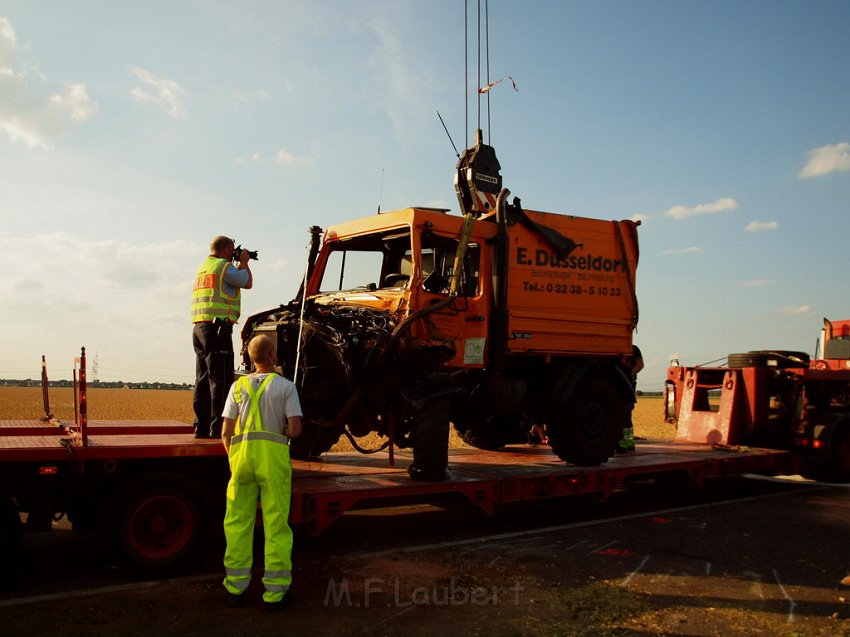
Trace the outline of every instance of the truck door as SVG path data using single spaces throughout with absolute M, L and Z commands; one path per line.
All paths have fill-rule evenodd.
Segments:
M 421 322 L 427 327 L 418 337 L 427 339 L 431 346 L 441 344 L 446 347 L 447 366 L 454 368 L 484 367 L 489 303 L 483 284 L 489 275 L 489 264 L 486 259 L 482 259 L 482 245 L 472 238 L 469 243 L 463 261 L 460 282 L 456 297 L 447 306 L 428 316 Z M 416 293 L 418 308 L 424 308 L 444 300 L 450 295 L 450 284 L 454 271 L 455 258 L 459 242 L 457 238 L 442 236 L 432 232 L 426 232 L 420 235 L 419 258 L 419 278 L 422 287 Z

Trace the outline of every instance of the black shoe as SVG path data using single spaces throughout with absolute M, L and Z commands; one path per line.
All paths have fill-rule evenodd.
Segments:
M 244 594 L 235 595 L 237 594 L 228 593 L 226 605 L 227 608 L 240 608 L 244 606 L 245 598 Z
M 288 605 L 291 600 L 291 596 L 289 592 L 286 592 L 281 600 L 274 602 L 265 602 L 265 610 L 269 612 L 278 612 L 284 609 Z
M 208 434 L 206 434 L 202 432 L 195 432 L 194 437 L 197 439 L 208 439 L 212 438 L 212 436 Z

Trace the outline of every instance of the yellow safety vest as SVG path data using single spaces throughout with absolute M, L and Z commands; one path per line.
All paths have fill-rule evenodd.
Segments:
M 201 265 L 197 272 L 192 294 L 191 314 L 193 323 L 222 319 L 235 323 L 240 315 L 240 307 L 241 291 L 237 287 L 235 295 L 229 295 L 224 290 L 224 271 L 230 263 L 226 260 L 210 255 Z

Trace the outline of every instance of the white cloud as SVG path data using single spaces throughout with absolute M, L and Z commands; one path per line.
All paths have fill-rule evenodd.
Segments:
M 632 221 L 638 222 L 642 222 L 646 221 L 651 218 L 649 217 L 651 216 L 645 214 L 639 213 L 634 213 L 629 219 Z
M 797 315 L 807 315 L 811 313 L 811 306 L 807 305 L 804 305 L 796 307 L 786 307 L 779 310 L 778 313 L 782 314 Z
M 850 171 L 850 143 L 844 142 L 820 147 L 807 152 L 808 160 L 806 164 L 799 174 L 798 177 L 811 177 L 825 175 L 833 172 Z
M 136 245 L 116 240 L 90 240 L 65 233 L 56 233 L 27 236 L 11 236 L 0 233 L 0 251 L 40 255 L 28 263 L 26 274 L 6 278 L 0 285 L 0 293 L 9 300 L 9 318 L 4 326 L 17 336 L 7 349 L 20 361 L 51 351 L 58 362 L 76 355 L 79 350 L 67 351 L 69 335 L 77 346 L 86 346 L 89 352 L 99 352 L 102 365 L 132 370 L 122 378 L 145 379 L 145 364 L 176 381 L 191 381 L 193 373 L 193 356 L 189 339 L 190 323 L 188 312 L 191 278 L 208 246 L 180 241 Z
M 282 148 L 276 152 L 274 157 L 276 162 L 287 166 L 291 167 L 312 162 L 312 158 L 305 156 L 299 156 L 285 149 Z
M 703 248 L 695 246 L 692 246 L 684 248 L 669 249 L 662 251 L 662 254 L 670 255 L 681 254 L 693 254 L 702 252 Z
M 186 113 L 183 103 L 184 89 L 175 81 L 160 77 L 140 67 L 130 67 L 132 71 L 140 81 L 144 83 L 145 87 L 137 86 L 132 89 L 131 95 L 138 101 L 152 104 L 165 110 L 169 116 L 180 119 L 186 117 Z
M 770 279 L 753 279 L 751 280 L 741 281 L 741 285 L 745 287 L 761 287 L 773 284 L 774 280 Z
M 0 73 L 2 73 L 10 71 L 16 58 L 17 38 L 10 22 L 5 18 L 0 18 Z
M 255 90 L 237 92 L 234 96 L 237 101 L 244 103 L 248 103 L 257 100 L 266 99 L 268 96 L 267 92 L 263 89 L 253 89 Z
M 738 209 L 738 202 L 732 198 L 722 198 L 712 203 L 704 204 L 699 204 L 693 207 L 689 207 L 682 205 L 676 205 L 667 210 L 665 214 L 670 217 L 679 220 L 687 219 L 695 216 L 733 210 Z
M 762 222 L 755 220 L 746 225 L 745 232 L 772 231 L 778 229 L 779 225 L 778 222 Z
M 38 88 L 45 81 L 39 76 L 15 68 L 17 44 L 17 38 L 10 22 L 5 18 L 0 18 L 0 97 L 0 130 L 14 142 L 19 142 L 29 147 L 49 149 L 55 141 L 63 136 L 77 124 L 91 118 L 98 110 L 98 104 L 89 97 L 85 84 L 65 82 L 61 91 L 53 92 L 48 88 Z

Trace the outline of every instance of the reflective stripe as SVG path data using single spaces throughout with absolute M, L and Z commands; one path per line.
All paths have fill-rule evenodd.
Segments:
M 231 439 L 231 445 L 235 445 L 245 440 L 265 440 L 285 445 L 289 445 L 289 438 L 285 435 L 264 431 L 248 431 L 234 435 Z
M 259 399 L 267 386 L 273 378 L 275 374 L 268 374 L 255 393 L 249 376 L 243 376 L 236 381 L 236 386 L 234 390 L 234 399 L 236 403 L 241 405 L 242 401 L 242 389 L 247 394 L 250 401 L 250 405 L 244 419 L 241 408 L 236 424 L 234 433 L 237 435 L 244 432 L 254 431 L 258 432 L 265 431 L 262 420 L 259 408 Z
M 244 591 L 248 589 L 250 584 L 250 578 L 240 579 L 235 579 L 231 578 L 226 581 L 230 587 L 240 591 Z
M 292 575 L 291 570 L 280 570 L 278 571 L 265 571 L 264 578 L 278 578 L 291 577 Z
M 225 568 L 226 574 L 232 577 L 242 577 L 251 575 L 251 566 L 246 568 Z
M 281 585 L 265 583 L 264 585 L 267 592 L 285 592 L 290 588 L 289 585 Z

